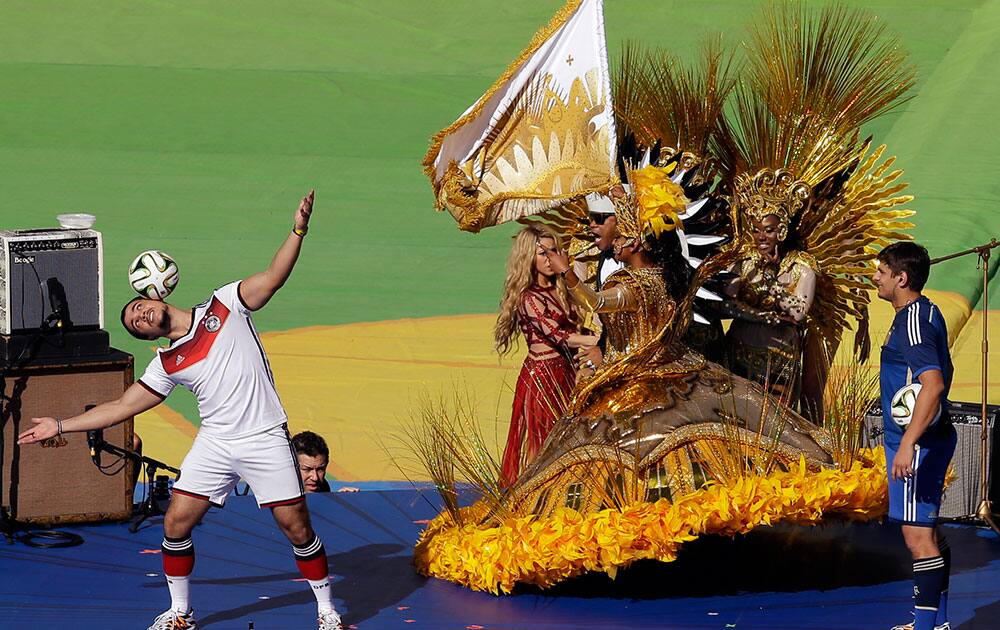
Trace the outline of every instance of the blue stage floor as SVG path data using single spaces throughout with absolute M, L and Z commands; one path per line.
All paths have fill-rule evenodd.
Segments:
M 309 496 L 314 523 L 329 553 L 335 603 L 352 627 L 460 629 L 540 628 L 789 629 L 883 629 L 908 618 L 911 590 L 908 561 L 898 531 L 890 526 L 836 525 L 761 531 L 740 539 L 708 539 L 689 544 L 676 564 L 643 563 L 621 573 L 615 583 L 603 576 L 587 576 L 544 593 L 527 589 L 505 598 L 472 592 L 449 583 L 417 576 L 411 565 L 411 549 L 424 520 L 436 514 L 433 493 L 422 496 L 410 489 Z M 159 520 L 155 520 L 133 535 L 121 524 L 62 528 L 84 536 L 84 545 L 63 549 L 40 549 L 0 543 L 0 629 L 142 629 L 168 605 L 168 593 L 161 573 Z M 290 548 L 266 512 L 257 509 L 252 497 L 232 497 L 224 510 L 212 510 L 195 532 L 196 561 L 192 592 L 199 628 L 245 630 L 252 620 L 255 630 L 315 628 L 313 598 L 296 571 Z M 969 527 L 947 527 L 955 558 L 951 591 L 952 629 L 1000 629 L 1000 540 L 991 532 Z

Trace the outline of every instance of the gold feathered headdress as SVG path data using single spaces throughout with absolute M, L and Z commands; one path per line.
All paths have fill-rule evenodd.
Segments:
M 671 180 L 670 175 L 676 165 L 672 164 L 668 167 L 659 167 L 650 165 L 640 169 L 629 171 L 628 178 L 629 183 L 622 194 L 616 196 L 612 190 L 612 200 L 615 205 L 615 214 L 617 218 L 617 231 L 623 237 L 633 239 L 642 246 L 646 246 L 650 238 L 658 238 L 662 233 L 683 227 L 680 215 L 684 213 L 689 202 L 681 186 Z
M 724 123 L 717 147 L 733 180 L 736 210 L 743 215 L 735 228 L 744 228 L 747 216 L 759 217 L 769 206 L 790 224 L 811 212 L 826 212 L 837 191 L 829 185 L 840 175 L 843 184 L 867 152 L 868 144 L 859 137 L 861 125 L 901 104 L 914 81 L 914 71 L 897 41 L 884 33 L 884 24 L 864 13 L 835 6 L 816 11 L 797 4 L 777 4 L 767 9 L 752 31 L 747 47 L 747 81 L 737 93 L 736 125 Z M 815 190 L 823 183 L 825 190 Z
M 735 86 L 735 74 L 731 70 L 730 56 L 724 49 L 720 39 L 714 39 L 704 48 L 701 60 L 697 65 L 683 66 L 673 55 L 659 48 L 644 48 L 635 43 L 627 43 L 612 79 L 616 126 L 621 138 L 632 137 L 639 152 L 657 150 L 657 164 L 676 163 L 681 171 L 700 167 L 691 183 L 696 184 L 711 182 L 714 177 L 714 163 L 708 150 L 713 135 L 718 129 L 726 100 Z

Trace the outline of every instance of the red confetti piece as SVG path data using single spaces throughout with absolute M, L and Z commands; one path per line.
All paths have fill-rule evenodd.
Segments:
M 413 619 L 405 619 L 404 622 L 407 623 L 415 623 L 415 620 Z
M 402 611 L 407 610 L 411 607 L 405 606 L 399 606 L 398 605 L 397 610 Z
M 466 630 L 484 630 L 484 626 L 480 625 L 472 624 L 466 626 Z
M 163 551 L 160 549 L 144 549 L 139 552 L 141 554 L 159 554 Z
M 419 520 L 415 520 L 411 521 L 415 524 L 424 525 L 431 523 L 429 519 L 417 519 Z
M 290 581 L 295 582 L 304 582 L 309 581 L 305 578 L 295 578 L 290 580 Z

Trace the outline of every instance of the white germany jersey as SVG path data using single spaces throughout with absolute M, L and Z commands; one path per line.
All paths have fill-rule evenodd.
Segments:
M 193 309 L 191 330 L 166 348 L 161 348 L 138 382 L 157 396 L 167 397 L 176 385 L 181 385 L 192 391 L 197 398 L 201 420 L 201 433 L 224 439 L 230 439 L 250 435 L 284 423 L 287 417 L 276 391 L 270 367 L 250 317 L 251 312 L 242 302 L 238 293 L 239 282 L 233 282 L 214 291 L 211 298 Z

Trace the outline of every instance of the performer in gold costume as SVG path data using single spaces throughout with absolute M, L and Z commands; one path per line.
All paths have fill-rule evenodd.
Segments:
M 609 506 L 615 493 L 626 493 L 624 478 L 622 488 L 608 493 L 592 489 L 616 484 L 625 459 L 631 474 L 658 479 L 640 499 L 678 496 L 696 489 L 709 478 L 725 477 L 714 451 L 740 440 L 752 457 L 760 456 L 788 464 L 803 456 L 815 465 L 832 463 L 824 444 L 829 441 L 822 431 L 768 397 L 757 384 L 733 375 L 679 342 L 689 320 L 694 291 L 684 274 L 689 268 L 682 256 L 676 231 L 687 202 L 680 186 L 670 180 L 667 169 L 649 166 L 631 173 L 633 194 L 614 190 L 618 230 L 613 253 L 626 267 L 612 275 L 598 293 L 577 278 L 565 254 L 550 255 L 551 268 L 563 275 L 576 305 L 600 315 L 607 342 L 604 363 L 592 378 L 576 387 L 566 413 L 524 478 L 528 481 L 513 489 L 512 504 L 532 507 L 535 514 L 544 514 L 571 500 L 583 512 Z M 724 267 L 728 256 L 703 263 L 695 287 L 708 275 Z M 580 484 L 582 477 L 607 476 L 598 483 Z M 562 483 L 535 471 L 559 474 Z M 773 449 L 765 457 L 764 441 Z
M 738 277 L 728 291 L 734 299 L 725 303 L 726 310 L 734 319 L 726 335 L 727 364 L 734 373 L 763 384 L 773 391 L 787 393 L 792 401 L 798 399 L 797 390 L 800 385 L 801 357 L 806 317 L 814 299 L 818 269 L 815 259 L 803 252 L 796 250 L 786 251 L 784 245 L 788 230 L 788 215 L 782 207 L 751 208 L 753 243 L 742 248 L 740 260 L 732 267 Z
M 628 172 L 630 188 L 618 191 L 616 256 L 627 265 L 597 291 L 584 287 L 564 256 L 549 255 L 552 267 L 564 275 L 574 301 L 600 315 L 608 344 L 604 362 L 591 378 L 577 383 L 567 408 L 535 458 L 511 488 L 480 483 L 481 500 L 465 509 L 455 502 L 455 469 L 471 470 L 480 482 L 490 477 L 481 452 L 453 448 L 428 463 L 448 508 L 425 529 L 414 555 L 418 571 L 491 592 L 510 592 L 518 582 L 548 586 L 588 571 L 614 572 L 637 559 L 674 560 L 681 544 L 704 534 L 734 535 L 776 522 L 816 523 L 831 513 L 864 520 L 884 515 L 885 474 L 880 457 L 834 441 L 841 435 L 855 435 L 862 417 L 839 417 L 846 430 L 835 435 L 802 417 L 760 386 L 708 360 L 681 343 L 706 280 L 726 269 L 737 269 L 744 314 L 759 317 L 777 350 L 793 356 L 818 350 L 829 359 L 851 319 L 861 324 L 855 349 L 865 350 L 866 276 L 879 244 L 906 237 L 900 173 L 859 135 L 859 126 L 896 105 L 914 80 L 897 43 L 883 36 L 881 22 L 853 10 L 780 4 L 767 9 L 752 26 L 738 86 L 718 48 L 708 47 L 707 64 L 688 72 L 663 53 L 636 54 L 623 60 L 614 95 L 615 132 L 629 138 L 654 165 Z M 430 157 L 438 202 L 459 217 L 476 217 L 475 229 L 504 220 L 501 212 L 473 214 L 466 206 L 508 208 L 520 220 L 556 209 L 568 200 L 569 184 L 515 190 L 512 185 L 572 171 L 552 167 L 558 139 L 569 136 L 566 112 L 591 101 L 580 97 L 561 102 L 545 90 L 525 90 L 515 113 L 486 112 L 515 129 L 468 135 L 504 141 Z M 731 243 L 698 261 L 688 255 L 689 200 L 702 198 L 728 201 Z M 476 168 L 502 168 L 505 176 L 480 185 L 470 176 L 460 191 L 438 175 L 452 154 Z M 537 36 L 525 56 L 557 33 L 592 33 L 596 30 L 556 31 L 557 19 Z M 604 157 L 606 136 L 593 133 L 589 115 L 573 117 L 590 136 Z M 580 197 L 598 188 L 590 178 L 566 176 Z M 444 422 L 430 433 L 437 441 L 460 440 Z M 588 5 L 569 1 L 558 20 Z M 469 460 L 435 475 L 449 458 Z M 735 90 L 734 117 L 726 118 L 727 99 Z M 499 181 L 508 188 L 485 202 Z M 605 191 L 618 181 L 617 173 L 610 173 Z
M 745 84 L 738 90 L 734 118 L 726 122 L 718 136 L 716 152 L 732 196 L 732 226 L 734 239 L 744 253 L 736 269 L 738 273 L 736 317 L 727 336 L 732 370 L 786 391 L 805 416 L 822 422 L 826 377 L 845 330 L 856 322 L 855 359 L 862 364 L 868 356 L 867 306 L 870 300 L 866 278 L 878 246 L 896 238 L 910 238 L 901 231 L 913 225 L 900 221 L 913 212 L 897 208 L 913 198 L 897 194 L 907 186 L 898 181 L 902 171 L 890 169 L 895 157 L 880 162 L 885 146 L 875 148 L 860 136 L 861 125 L 899 105 L 915 78 L 898 43 L 884 33 L 884 25 L 842 8 L 829 8 L 814 15 L 801 6 L 769 13 L 751 28 Z

